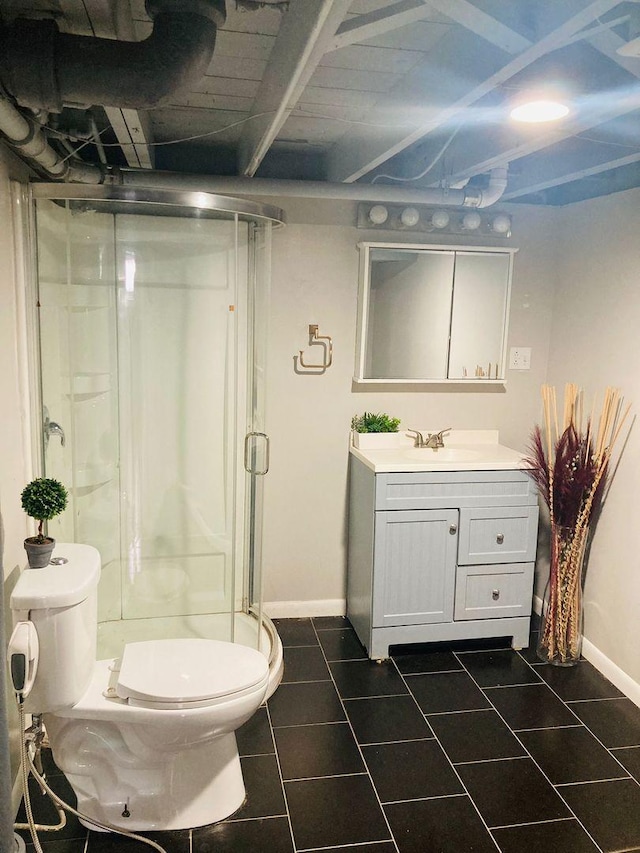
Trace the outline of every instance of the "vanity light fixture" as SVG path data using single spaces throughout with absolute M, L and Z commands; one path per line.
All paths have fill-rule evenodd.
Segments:
M 509 235 L 511 231 L 511 218 L 505 214 L 498 214 L 491 219 L 490 225 L 491 229 L 494 233 L 499 234 Z
M 558 120 L 568 115 L 570 111 L 567 105 L 557 101 L 542 98 L 522 103 L 511 110 L 510 117 L 515 121 L 527 123 L 540 123 Z
M 420 214 L 418 210 L 414 207 L 406 207 L 402 212 L 400 217 L 402 224 L 406 227 L 410 228 L 415 227 L 418 223 L 420 219 Z
M 382 225 L 387 221 L 389 214 L 388 209 L 384 205 L 379 204 L 375 205 L 369 210 L 368 215 L 369 220 L 375 225 Z
M 481 223 L 481 217 L 479 213 L 475 211 L 472 211 L 465 214 L 462 219 L 462 227 L 466 230 L 472 231 L 476 230 L 480 227 Z
M 434 228 L 439 229 L 444 229 L 449 225 L 450 221 L 450 214 L 445 210 L 435 210 L 431 217 L 431 223 Z

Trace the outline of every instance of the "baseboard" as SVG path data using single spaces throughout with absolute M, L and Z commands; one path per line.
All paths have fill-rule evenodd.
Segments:
M 343 598 L 333 600 L 289 601 L 264 602 L 264 609 L 269 618 L 295 618 L 329 616 L 344 616 L 346 612 L 346 602 Z
M 582 655 L 615 686 L 636 704 L 640 707 L 640 685 L 598 649 L 594 644 L 585 637 L 583 638 Z M 542 599 L 534 594 L 533 607 L 534 612 L 540 615 L 542 611 Z
M 606 656 L 594 645 L 587 638 L 583 638 L 582 655 L 605 676 L 610 681 L 621 691 L 637 705 L 640 707 L 640 684 L 633 680 L 629 675 Z

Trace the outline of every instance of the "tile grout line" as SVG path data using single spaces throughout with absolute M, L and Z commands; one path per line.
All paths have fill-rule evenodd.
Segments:
M 499 710 L 492 704 L 495 711 L 507 728 L 517 740 L 535 766 L 547 781 L 560 799 L 568 809 L 571 815 L 574 817 L 600 853 L 604 853 L 591 834 L 577 816 L 572 808 L 556 789 L 547 775 L 535 760 L 523 742 L 509 725 Z M 482 689 L 476 679 L 470 671 L 465 669 L 465 670 L 476 686 L 482 691 Z M 525 663 L 533 669 L 526 660 Z M 483 693 L 490 702 L 490 698 Z M 558 695 L 561 702 L 566 705 Z
M 580 726 L 585 728 L 588 733 L 607 751 L 629 777 L 632 780 L 640 787 L 640 780 L 636 779 L 613 753 L 613 749 L 621 749 L 629 747 L 617 747 L 613 748 L 607 747 L 601 739 L 591 729 L 588 725 L 581 720 L 570 705 L 578 703 L 611 701 L 612 699 L 629 698 L 624 696 L 598 699 L 589 699 L 565 701 L 554 688 L 543 679 L 543 682 L 556 697 L 573 715 L 577 719 Z M 524 661 L 531 667 L 534 668 L 528 661 Z M 543 666 L 547 665 L 542 662 L 539 666 Z M 640 743 L 636 746 L 640 747 Z
M 266 706 L 267 719 L 269 724 L 272 743 L 273 745 L 280 783 L 284 801 L 285 811 L 292 843 L 293 850 L 295 851 L 296 847 L 286 790 L 283 777 L 281 765 L 276 742 L 274 728 L 272 724 L 271 715 L 267 700 Z
M 459 782 L 463 790 L 476 812 L 482 824 L 485 828 L 491 841 L 492 841 L 498 851 L 500 851 L 499 845 L 490 830 L 488 825 L 470 794 L 464 782 L 443 746 L 435 730 L 430 726 L 434 732 L 434 738 L 437 743 Z M 418 701 L 411 691 L 409 685 L 403 675 L 400 671 L 395 660 L 390 658 L 398 673 L 403 680 L 419 711 L 424 717 L 428 725 L 427 715 L 423 711 Z M 462 672 L 466 672 L 463 667 Z M 456 670 L 451 672 L 458 672 Z
M 360 744 L 348 716 L 344 702 L 328 662 L 324 649 L 321 647 L 323 656 L 341 706 L 349 727 L 362 762 L 376 799 L 380 808 L 381 813 L 388 830 L 390 839 L 394 846 L 396 853 L 400 853 L 399 849 L 386 814 L 367 764 Z M 317 630 L 312 621 L 312 625 L 317 636 Z M 379 697 L 369 697 L 372 698 L 381 698 Z

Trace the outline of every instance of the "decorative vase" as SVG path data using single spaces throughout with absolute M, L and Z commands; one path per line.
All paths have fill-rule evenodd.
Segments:
M 40 539 L 36 536 L 34 537 L 29 537 L 24 540 L 24 545 L 27 555 L 29 566 L 32 569 L 44 568 L 49 564 L 52 552 L 55 546 L 55 539 L 51 537 L 44 537 L 44 539 Z
M 582 594 L 583 584 L 583 572 L 589 532 L 588 526 L 571 528 L 552 525 L 551 535 L 550 572 L 544 596 L 537 654 L 542 661 L 559 666 L 573 666 L 580 660 L 582 644 L 583 602 Z

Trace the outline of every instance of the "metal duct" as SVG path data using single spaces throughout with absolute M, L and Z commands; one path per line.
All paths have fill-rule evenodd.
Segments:
M 85 107 L 95 105 L 135 109 L 152 109 L 174 93 L 202 78 L 212 58 L 217 30 L 225 21 L 224 0 L 146 0 L 146 8 L 154 23 L 152 34 L 143 42 L 126 42 L 61 33 L 53 20 L 34 20 L 18 19 L 0 32 L 0 81 L 5 90 L 22 106 L 60 113 L 64 105 Z

